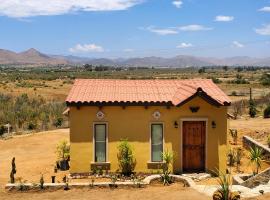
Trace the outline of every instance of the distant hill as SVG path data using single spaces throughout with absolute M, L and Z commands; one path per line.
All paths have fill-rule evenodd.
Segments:
M 28 50 L 20 53 L 16 53 L 8 50 L 0 49 L 0 64 L 28 64 L 37 65 L 42 64 L 46 65 L 71 64 L 85 64 L 100 65 L 119 66 L 142 67 L 185 67 L 220 66 L 225 66 L 223 65 L 232 66 L 270 66 L 270 57 L 264 58 L 256 58 L 244 56 L 232 57 L 224 58 L 204 57 L 200 57 L 185 55 L 181 55 L 169 58 L 159 57 L 151 56 L 153 57 L 145 57 L 123 58 L 114 59 L 104 58 L 93 58 L 73 56 L 53 55 L 49 55 L 41 53 L 32 48 Z
M 69 62 L 65 59 L 55 58 L 49 56 L 45 54 L 43 54 L 36 50 L 32 48 L 28 50 L 20 53 L 16 53 L 11 51 L 0 49 L 0 64 L 38 64 L 53 65 L 62 64 L 66 64 Z

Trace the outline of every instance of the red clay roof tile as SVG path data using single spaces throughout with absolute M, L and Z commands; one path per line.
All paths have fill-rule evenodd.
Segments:
M 197 94 L 198 89 L 200 89 L 209 97 L 217 102 L 221 105 L 228 105 L 231 101 L 227 95 L 215 84 L 211 80 L 207 79 L 174 80 L 124 80 L 102 79 L 76 79 L 72 88 L 66 100 L 67 103 L 86 103 L 95 102 L 93 103 L 101 102 L 125 102 L 123 103 L 132 102 L 156 102 L 154 103 L 160 102 L 171 103 L 174 105 L 178 105 L 185 101 L 192 96 Z

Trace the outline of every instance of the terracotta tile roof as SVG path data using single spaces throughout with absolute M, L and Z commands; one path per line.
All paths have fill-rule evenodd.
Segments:
M 220 105 L 228 105 L 231 101 L 225 93 L 215 84 L 211 80 L 207 79 L 172 80 L 126 80 L 104 79 L 76 79 L 74 84 L 66 100 L 66 104 L 87 103 L 169 103 L 176 106 L 183 103 L 196 95 L 206 97 L 212 101 Z

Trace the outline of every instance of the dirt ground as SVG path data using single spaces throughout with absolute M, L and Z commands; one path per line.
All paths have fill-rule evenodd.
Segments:
M 103 200 L 101 199 L 120 200 L 128 199 L 133 200 L 149 200 L 147 199 L 163 200 L 164 198 L 174 200 L 172 199 L 183 200 L 210 200 L 211 198 L 204 195 L 190 188 L 185 188 L 178 184 L 172 184 L 174 185 L 163 187 L 165 186 L 150 186 L 145 188 L 137 189 L 133 188 L 127 189 L 74 189 L 67 191 L 60 190 L 52 192 L 35 192 L 23 193 L 19 192 L 15 193 L 0 193 L 0 199 L 18 200 L 22 199 L 23 200 L 33 199 L 38 200 L 55 200 L 53 199 L 61 200 L 65 200 L 78 199 L 83 200 L 87 199 Z
M 17 173 L 15 177 L 20 179 L 38 183 L 42 173 L 44 176 L 45 182 L 51 182 L 51 175 L 53 175 L 56 158 L 55 150 L 58 142 L 65 139 L 69 140 L 69 136 L 68 129 L 57 129 L 59 130 L 37 133 L 29 135 L 15 136 L 13 138 L 6 140 L 0 140 L 0 188 L 9 181 L 9 177 L 11 166 L 11 161 L 14 155 L 16 159 Z M 62 182 L 63 173 L 57 173 L 57 177 L 56 180 Z

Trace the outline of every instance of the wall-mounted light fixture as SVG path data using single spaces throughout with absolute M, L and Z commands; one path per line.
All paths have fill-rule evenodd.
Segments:
M 189 109 L 190 109 L 192 113 L 194 113 L 199 112 L 197 111 L 201 108 L 198 106 L 190 106 Z
M 214 121 L 212 121 L 211 126 L 212 124 L 212 128 L 216 128 L 216 122 Z
M 174 121 L 174 128 L 178 128 L 178 122 L 176 121 Z

